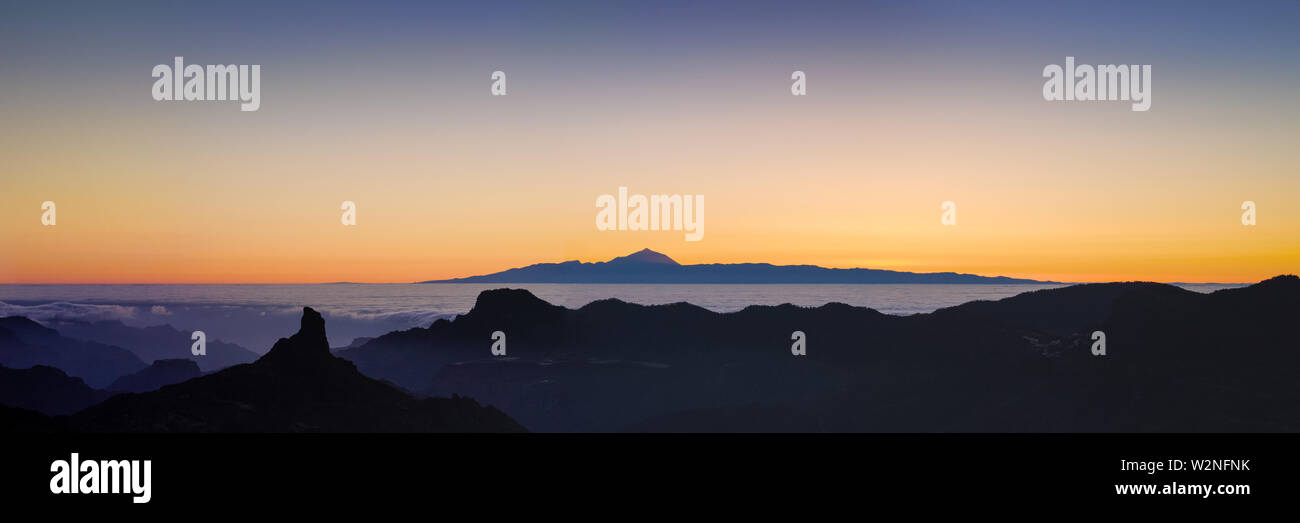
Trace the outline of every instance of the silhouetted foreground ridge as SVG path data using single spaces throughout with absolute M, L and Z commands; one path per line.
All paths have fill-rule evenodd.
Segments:
M 1078 285 L 1026 293 L 994 302 L 973 302 L 927 314 L 894 316 L 837 303 L 817 307 L 753 306 L 734 313 L 717 313 L 685 303 L 647 306 L 602 299 L 575 310 L 552 305 L 523 290 L 485 290 L 470 313 L 423 328 L 391 333 L 338 353 L 369 375 L 432 394 L 464 393 L 497 406 L 535 431 L 1118 431 L 1300 431 L 1300 346 L 1295 325 L 1300 307 L 1300 278 L 1282 275 L 1248 287 L 1202 294 L 1163 284 L 1134 282 Z M 490 356 L 491 332 L 507 333 L 507 358 Z M 792 332 L 807 333 L 807 356 L 791 356 Z M 1091 355 L 1093 331 L 1106 333 L 1107 355 Z

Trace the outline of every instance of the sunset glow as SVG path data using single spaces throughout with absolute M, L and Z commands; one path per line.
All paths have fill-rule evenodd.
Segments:
M 226 5 L 166 15 L 196 20 L 188 27 L 150 26 L 143 7 L 102 5 L 103 12 L 59 13 L 42 6 L 19 26 L 0 20 L 0 249 L 0 283 L 217 283 L 406 282 L 483 274 L 539 262 L 602 261 L 647 247 L 686 263 L 760 262 L 919 271 L 947 271 L 1064 281 L 1251 282 L 1300 269 L 1300 127 L 1294 33 L 1257 10 L 1213 21 L 1240 49 L 1197 38 L 1207 20 L 1190 16 L 1159 26 L 1153 7 L 1126 13 L 1122 20 L 1090 23 L 1102 13 L 1050 12 L 1053 7 L 926 16 L 905 6 L 846 8 L 845 16 L 776 19 L 685 7 L 602 14 L 603 25 L 560 10 L 508 15 L 477 25 L 475 15 L 417 6 L 350 20 L 328 4 L 308 16 L 281 6 L 231 26 Z M 1092 63 L 1152 63 L 1156 96 L 1149 112 L 1133 112 L 1124 104 L 1068 104 L 1043 101 L 1041 70 L 1068 56 Z M 234 103 L 186 104 L 150 100 L 151 68 L 183 55 L 192 63 L 262 64 L 261 110 L 241 113 Z M 624 186 L 640 192 L 706 194 L 707 237 L 687 243 L 680 232 L 600 232 L 593 226 L 595 198 Z M 489 96 L 489 74 L 496 69 L 510 72 L 510 96 Z M 105 18 L 141 28 L 127 38 L 93 30 Z M 808 72 L 808 97 L 789 96 L 789 75 L 795 69 Z M 339 226 L 339 205 L 356 201 L 358 226 Z M 958 226 L 940 225 L 940 202 L 957 202 Z M 1258 205 L 1258 225 L 1242 226 L 1240 205 L 1249 199 Z M 58 204 L 58 226 L 41 226 L 41 202 Z

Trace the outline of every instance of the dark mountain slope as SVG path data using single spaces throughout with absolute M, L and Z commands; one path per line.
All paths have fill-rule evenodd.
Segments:
M 56 368 L 40 365 L 20 370 L 0 367 L 0 405 L 37 411 L 49 415 L 57 415 L 70 414 L 106 399 L 109 393 L 91 388 L 82 379 L 70 376 Z
M 176 383 L 199 376 L 199 368 L 190 360 L 161 360 L 138 372 L 121 377 L 105 390 L 93 389 L 80 378 L 69 375 L 57 368 L 41 365 L 25 369 L 11 369 L 0 366 L 0 404 L 35 411 L 52 416 L 72 414 L 102 401 L 119 392 L 144 392 L 157 389 L 165 385 Z
M 66 423 L 67 417 L 52 418 L 34 410 L 0 405 L 0 433 L 62 433 L 71 432 L 70 428 Z
M 148 367 L 138 372 L 124 376 L 114 381 L 107 389 L 112 392 L 131 392 L 140 393 L 156 390 L 164 386 L 185 381 L 200 376 L 201 372 L 199 367 L 194 361 L 187 359 L 161 359 L 155 361 Z

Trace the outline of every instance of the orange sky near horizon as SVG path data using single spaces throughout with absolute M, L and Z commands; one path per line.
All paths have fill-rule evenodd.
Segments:
M 898 113 L 887 128 L 856 125 L 854 118 L 798 111 L 785 104 L 771 121 L 746 115 L 745 103 L 707 119 L 678 113 L 680 128 L 664 124 L 665 116 L 640 114 L 641 120 L 541 129 L 542 123 L 504 124 L 495 130 L 469 122 L 450 137 L 438 130 L 366 128 L 285 140 L 298 126 L 268 107 L 254 126 L 212 148 L 215 131 L 162 132 L 145 123 L 72 122 L 68 113 L 41 128 L 3 130 L 3 186 L 0 195 L 0 283 L 240 283 L 405 282 L 477 275 L 540 262 L 605 260 L 648 247 L 684 263 L 766 262 L 927 272 L 947 271 L 1062 281 L 1252 282 L 1300 268 L 1300 213 L 1294 203 L 1300 184 L 1290 165 L 1300 164 L 1294 149 L 1265 140 L 1213 147 L 1219 139 L 1163 121 L 1156 127 L 1132 113 L 1111 111 L 1114 133 L 1095 136 L 1074 134 L 1052 106 L 1031 108 L 1042 116 L 987 133 L 979 116 L 922 130 Z M 615 193 L 621 185 L 634 193 L 703 194 L 706 198 L 703 241 L 687 242 L 683 232 L 597 231 L 595 197 Z M 197 118 L 235 126 L 240 113 L 200 106 Z M 342 226 L 339 206 L 344 199 L 357 203 L 358 226 Z M 42 226 L 40 204 L 47 199 L 57 203 L 57 226 Z M 940 225 L 941 201 L 957 203 L 957 226 Z M 1257 226 L 1240 225 L 1243 200 L 1257 202 Z M 1133 133 L 1156 133 L 1162 139 L 1132 142 Z

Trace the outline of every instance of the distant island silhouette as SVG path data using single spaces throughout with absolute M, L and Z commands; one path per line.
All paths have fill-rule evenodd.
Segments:
M 862 268 L 829 268 L 812 265 L 776 265 L 764 263 L 705 264 L 683 265 L 660 252 L 644 249 L 637 252 L 602 262 L 585 263 L 576 260 L 559 263 L 540 263 L 490 274 L 452 279 L 422 281 L 418 283 L 486 283 L 649 284 L 1054 284 L 1059 282 L 1012 278 L 1000 276 L 992 277 L 950 272 L 920 273 Z

